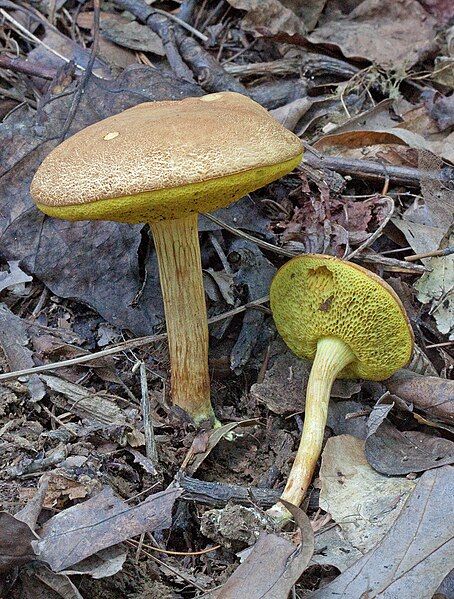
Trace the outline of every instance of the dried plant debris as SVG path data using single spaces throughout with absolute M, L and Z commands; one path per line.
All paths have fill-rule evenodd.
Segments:
M 392 69 L 409 68 L 418 61 L 424 59 L 436 51 L 435 36 L 435 21 L 416 0 L 387 0 L 379 2 L 375 0 L 365 0 L 355 5 L 351 11 L 335 10 L 328 13 L 308 39 L 314 43 L 323 43 L 329 47 L 338 46 L 345 57 L 366 59 L 383 67 Z M 380 37 L 381 43 L 370 43 Z
M 101 493 L 82 503 L 67 509 L 48 520 L 40 531 L 40 540 L 35 542 L 35 550 L 39 559 L 47 563 L 56 572 L 66 569 L 104 549 L 111 547 L 129 538 L 144 532 L 169 528 L 171 512 L 174 503 L 181 491 L 175 488 L 151 496 L 137 504 L 128 504 L 113 495 L 111 488 L 106 488 Z
M 217 599 L 239 599 L 247 596 L 254 599 L 286 597 L 309 563 L 314 547 L 313 533 L 310 522 L 306 515 L 300 510 L 292 508 L 292 512 L 299 527 L 300 542 L 296 546 L 288 540 L 275 534 L 262 533 L 246 558 L 220 590 L 215 592 L 213 596 Z
M 453 506 L 454 470 L 450 465 L 439 469 L 426 472 L 421 478 L 400 513 L 394 525 L 374 548 L 327 586 L 311 595 L 315 599 L 335 598 L 344 595 L 360 597 L 366 594 L 390 598 L 398 596 L 420 599 L 431 597 L 452 568 L 452 555 L 454 548 L 454 533 L 451 515 Z
M 415 286 L 418 292 L 418 299 L 424 304 L 430 304 L 430 310 L 434 317 L 439 331 L 443 334 L 447 335 L 449 339 L 454 340 L 454 254 L 444 256 L 430 258 L 427 265 L 431 272 L 424 274 Z M 440 245 L 440 249 L 450 246 L 454 246 L 454 232 L 443 240 Z
M 398 396 L 409 403 L 413 403 L 416 408 L 425 412 L 429 417 L 443 420 L 448 423 L 454 424 L 454 381 L 438 377 L 418 374 L 405 369 L 403 369 L 386 381 L 386 385 L 390 392 Z
M 454 443 L 447 439 L 424 433 L 420 431 L 400 431 L 385 419 L 373 433 L 369 434 L 366 441 L 365 450 L 367 460 L 374 469 L 381 473 L 389 475 L 404 475 L 413 472 L 420 472 L 445 465 L 454 463 Z
M 32 355 L 32 351 L 27 347 L 29 343 L 29 338 L 24 322 L 13 314 L 6 305 L 0 303 L 0 345 L 5 355 L 8 365 L 11 370 L 20 370 L 29 368 L 34 366 Z M 38 403 L 45 395 L 45 390 L 42 382 L 37 375 L 32 375 L 27 383 L 31 400 Z
M 287 7 L 285 2 L 281 2 L 278 0 L 265 0 L 263 3 L 256 0 L 228 0 L 231 5 L 238 9 L 247 11 L 247 14 L 242 21 L 242 26 L 245 30 L 255 32 L 260 35 L 273 36 L 281 34 L 286 34 L 289 36 L 304 36 L 307 31 L 306 27 L 302 19 L 297 16 L 294 11 Z
M 0 271 L 0 293 L 3 289 L 14 288 L 16 294 L 23 292 L 23 288 L 24 284 L 33 281 L 32 277 L 26 274 L 19 266 L 19 261 L 8 261 L 8 271 Z
M 328 440 L 323 453 L 320 474 L 321 484 L 320 507 L 331 514 L 333 519 L 340 527 L 346 539 L 363 554 L 372 549 L 392 527 L 416 483 L 405 478 L 390 478 L 374 471 L 368 463 L 364 450 L 364 441 L 349 435 L 341 435 Z
M 32 547 L 32 543 L 36 538 L 33 532 L 28 525 L 5 512 L 0 512 L 0 573 L 4 573 L 29 561 L 35 559 L 35 554 Z

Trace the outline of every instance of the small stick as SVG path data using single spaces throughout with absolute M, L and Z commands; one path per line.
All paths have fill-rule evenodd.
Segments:
M 145 532 L 143 532 L 140 537 L 140 539 L 138 543 L 137 541 L 137 545 L 135 557 L 135 563 L 137 564 L 139 563 L 140 555 L 144 541 L 145 536 Z M 127 541 L 130 543 L 132 543 L 132 541 Z
M 141 405 L 143 418 L 145 441 L 146 455 L 151 461 L 156 468 L 158 461 L 158 456 L 154 432 L 153 424 L 150 411 L 150 404 L 145 362 L 141 361 L 140 364 L 141 398 Z
M 222 545 L 216 545 L 212 547 L 197 551 L 189 552 L 184 552 L 168 550 L 164 549 L 154 546 L 142 543 L 140 545 L 141 548 L 144 547 L 148 549 L 169 555 L 180 556 L 196 556 L 203 555 L 207 553 L 212 552 L 220 548 Z M 137 544 L 138 549 L 140 541 L 136 541 L 135 539 L 132 539 L 128 541 L 128 543 Z
M 208 590 L 201 586 L 193 580 L 192 581 L 189 577 L 167 563 L 162 561 L 154 555 L 148 552 L 144 549 L 141 551 L 146 555 L 151 558 L 165 568 L 169 570 L 175 575 L 196 588 L 200 591 L 206 594 Z M 128 540 L 127 543 L 131 543 Z M 133 547 L 135 545 L 132 543 Z
M 61 143 L 65 138 L 70 128 L 80 103 L 83 94 L 90 79 L 93 74 L 93 69 L 99 44 L 100 26 L 100 0 L 93 0 L 93 5 L 94 11 L 93 15 L 94 19 L 93 28 L 93 41 L 87 66 L 78 84 L 72 101 L 71 106 L 65 121 L 62 132 L 59 138 L 59 143 Z
M 57 416 L 50 411 L 45 405 L 41 404 L 41 406 L 40 406 L 50 418 L 56 422 L 63 428 L 68 431 L 71 436 L 76 438 L 79 436 L 73 431 Z
M 436 250 L 429 252 L 422 253 L 404 257 L 404 261 L 411 262 L 416 261 L 425 258 L 434 257 L 438 257 L 450 255 L 454 253 L 454 246 L 450 246 L 443 249 Z
M 341 157 L 333 157 L 321 154 L 321 158 L 309 155 L 304 156 L 303 162 L 312 167 L 318 169 L 329 169 L 337 172 L 343 175 L 348 175 L 373 180 L 382 181 L 387 178 L 391 181 L 400 184 L 407 185 L 411 187 L 420 187 L 421 179 L 443 183 L 449 180 L 453 175 L 453 169 L 449 167 L 440 171 L 435 170 L 431 171 L 423 171 L 417 168 L 388 165 L 368 160 L 364 160 Z
M 448 347 L 454 345 L 454 341 L 446 341 L 448 342 L 443 342 L 435 344 L 427 345 L 426 345 L 425 349 L 430 349 L 444 347 Z
M 195 501 L 202 504 L 217 507 L 225 507 L 230 501 L 234 501 L 244 505 L 251 505 L 251 494 L 258 506 L 267 508 L 274 504 L 278 499 L 280 495 L 280 491 L 275 489 L 252 487 L 243 487 L 239 485 L 204 481 L 191 477 L 180 471 L 175 478 L 180 487 L 185 489 L 181 499 L 187 501 Z
M 33 76 L 51 80 L 53 79 L 57 72 L 56 70 L 47 67 L 39 63 L 28 61 L 18 57 L 14 58 L 0 54 L 0 68 L 7 69 L 14 72 L 18 72 Z
M 174 21 L 183 28 L 187 30 L 195 36 L 202 40 L 204 42 L 206 42 L 210 39 L 205 35 L 193 27 L 185 21 L 176 16 L 171 13 L 157 8 L 153 8 L 153 11 L 166 17 Z

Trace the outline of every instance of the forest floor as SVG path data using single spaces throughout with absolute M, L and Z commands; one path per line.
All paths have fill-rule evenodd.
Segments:
M 454 5 L 444 0 L 262 0 L 154 0 L 48 0 L 0 1 L 0 509 L 0 597 L 15 599 L 180 598 L 267 599 L 348 597 L 453 598 L 454 403 Z M 45 217 L 33 204 L 29 190 L 34 173 L 46 155 L 65 138 L 91 124 L 141 102 L 178 99 L 226 90 L 247 94 L 304 141 L 304 160 L 294 172 L 200 221 L 200 242 L 210 325 L 210 367 L 213 405 L 223 428 L 198 430 L 170 404 L 168 355 L 156 257 L 148 226 L 103 222 L 67 222 Z M 416 339 L 412 364 L 384 382 L 337 381 L 333 389 L 323 452 L 313 483 L 293 526 L 274 532 L 265 514 L 283 488 L 297 448 L 304 419 L 304 392 L 311 364 L 295 357 L 277 336 L 267 299 L 271 279 L 289 256 L 306 253 L 329 254 L 355 262 L 383 277 L 394 289 L 407 311 Z M 152 426 L 157 456 L 145 443 Z M 143 402 L 149 402 L 151 417 L 144 425 Z

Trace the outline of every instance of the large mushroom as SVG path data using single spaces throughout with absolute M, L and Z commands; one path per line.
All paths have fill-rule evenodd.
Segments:
M 290 349 L 298 356 L 310 359 L 313 363 L 307 387 L 303 430 L 297 454 L 281 498 L 297 506 L 301 503 L 310 484 L 322 445 L 332 384 L 336 378 L 361 378 L 377 381 L 386 379 L 409 362 L 413 348 L 413 333 L 404 309 L 394 290 L 377 275 L 357 265 L 331 256 L 308 254 L 292 259 L 279 269 L 272 282 L 270 293 L 271 308 L 278 331 Z M 281 502 L 271 508 L 270 514 L 277 520 L 282 522 L 292 517 Z
M 160 269 L 171 365 L 171 393 L 173 401 L 199 424 L 206 419 L 216 423 L 211 403 L 208 364 L 208 331 L 198 235 L 198 214 L 218 209 L 286 174 L 296 167 L 301 160 L 302 146 L 298 138 L 282 126 L 260 105 L 239 93 L 223 92 L 197 98 L 141 104 L 90 126 L 66 140 L 49 154 L 38 169 L 31 186 L 31 193 L 39 209 L 50 216 L 70 220 L 107 220 L 131 223 L 149 223 L 152 231 Z

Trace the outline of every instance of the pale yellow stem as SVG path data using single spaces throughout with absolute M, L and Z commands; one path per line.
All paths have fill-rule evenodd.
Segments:
M 158 259 L 168 338 L 171 367 L 171 393 L 173 403 L 183 409 L 198 424 L 205 420 L 216 422 L 210 400 L 210 385 L 208 365 L 208 329 L 198 233 L 198 215 L 194 214 L 177 220 L 166 220 L 150 223 Z
M 306 396 L 304 426 L 298 450 L 285 488 L 281 498 L 297 506 L 301 503 L 311 482 L 316 465 L 321 452 L 332 384 L 339 374 L 348 364 L 354 360 L 354 354 L 346 344 L 339 339 L 331 338 L 324 338 L 318 341 L 316 354 L 308 382 Z M 282 522 L 291 518 L 291 515 L 281 503 L 278 503 L 267 512 L 275 519 Z

